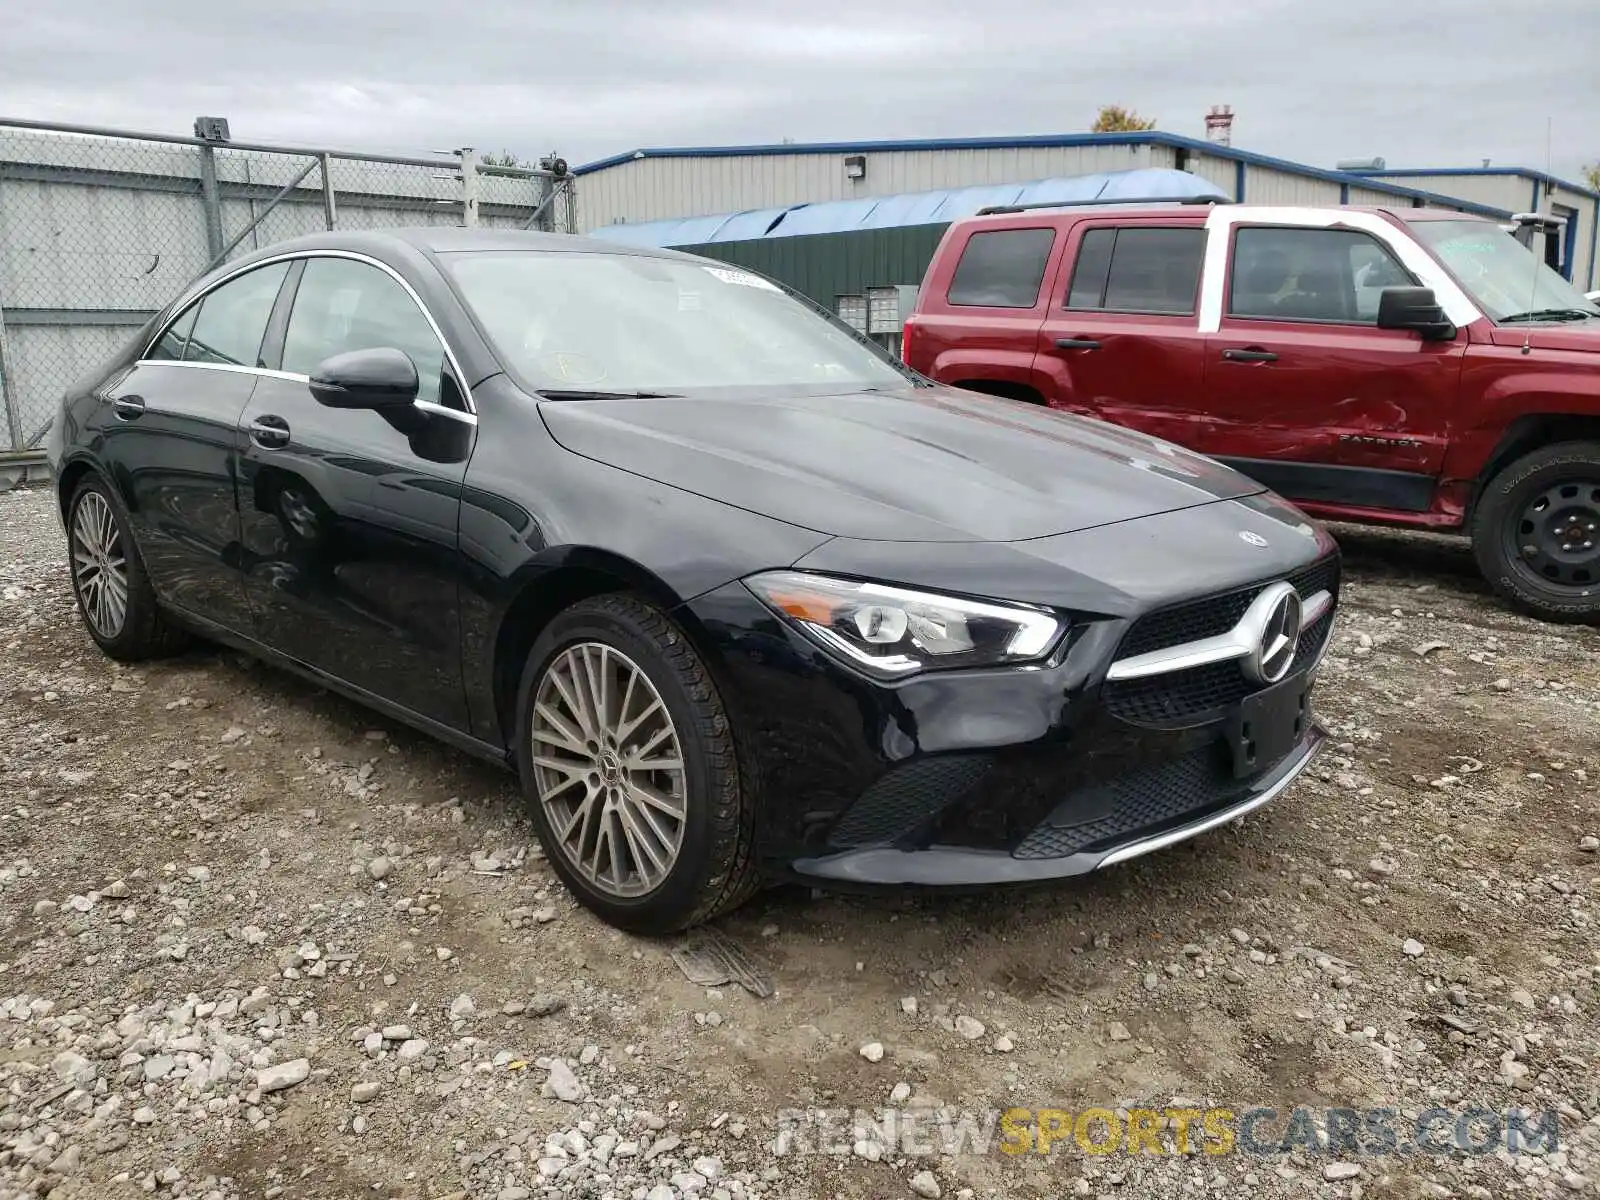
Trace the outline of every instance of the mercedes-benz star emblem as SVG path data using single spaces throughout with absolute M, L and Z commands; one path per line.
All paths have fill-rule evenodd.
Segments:
M 1242 661 L 1244 673 L 1253 681 L 1265 684 L 1277 683 L 1287 676 L 1295 659 L 1302 622 L 1302 601 L 1296 589 L 1286 582 L 1279 582 L 1262 591 L 1252 603 L 1242 623 L 1246 623 L 1252 648 Z
M 1238 535 L 1240 539 L 1250 545 L 1260 548 L 1265 548 L 1269 544 L 1266 538 L 1252 531 L 1246 530 L 1241 530 Z

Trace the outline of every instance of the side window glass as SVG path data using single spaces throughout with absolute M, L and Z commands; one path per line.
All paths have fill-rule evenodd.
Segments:
M 312 258 L 307 262 L 297 291 L 286 332 L 282 369 L 309 376 L 326 357 L 361 349 L 394 348 L 405 352 L 415 364 L 420 382 L 418 399 L 439 403 L 444 349 L 416 303 L 392 277 L 368 264 L 339 258 Z
M 260 348 L 278 291 L 288 270 L 288 263 L 279 263 L 251 271 L 234 279 L 209 293 L 202 300 L 183 354 L 184 361 L 256 367 L 260 365 Z
M 1115 229 L 1098 228 L 1087 231 L 1081 239 L 1066 306 L 1071 309 L 1100 309 L 1104 304 L 1106 285 L 1110 273 L 1112 250 L 1117 234 Z
M 150 348 L 147 358 L 154 360 L 182 360 L 199 310 L 199 303 L 192 305 L 175 321 L 170 325 L 160 339 Z
M 1206 235 L 1204 228 L 1171 228 L 1133 226 L 1116 229 L 1097 229 L 1085 234 L 1066 307 L 1117 312 L 1184 315 L 1194 313 Z
M 1376 239 L 1363 232 L 1345 229 L 1241 228 L 1235 234 L 1228 310 L 1230 315 L 1281 320 L 1338 323 L 1375 323 L 1380 293 L 1386 287 L 1413 283 L 1411 276 Z
M 1020 308 L 1032 308 L 1036 304 L 1054 237 L 1053 228 L 980 231 L 969 238 L 953 276 L 947 298 L 950 305 Z

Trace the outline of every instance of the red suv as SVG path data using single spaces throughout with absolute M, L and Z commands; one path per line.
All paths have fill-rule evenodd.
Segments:
M 1173 204 L 1002 209 L 952 224 L 931 263 L 902 343 L 907 364 L 938 381 L 1130 426 L 1220 459 L 1326 518 L 1470 533 L 1479 565 L 1496 590 L 1521 609 L 1555 622 L 1600 622 L 1600 309 L 1495 223 L 1451 211 Z

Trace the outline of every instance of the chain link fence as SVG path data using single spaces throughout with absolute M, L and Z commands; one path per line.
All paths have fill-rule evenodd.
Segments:
M 234 143 L 228 139 L 225 123 L 201 119 L 194 138 L 0 119 L 0 487 L 9 468 L 42 460 L 41 444 L 62 392 L 117 352 L 135 330 L 193 280 L 220 262 L 291 237 L 324 230 L 365 230 L 422 225 L 477 226 L 575 232 L 576 202 L 572 178 L 558 161 L 555 170 L 484 164 L 471 149 L 438 159 L 390 157 L 347 151 Z

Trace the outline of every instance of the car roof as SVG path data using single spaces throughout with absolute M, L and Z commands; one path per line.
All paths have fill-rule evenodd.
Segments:
M 598 252 L 669 258 L 687 257 L 673 251 L 614 244 L 586 236 L 485 227 L 421 226 L 365 231 L 336 231 L 306 235 L 272 244 L 251 255 L 250 258 L 320 250 L 340 250 L 369 253 L 385 250 L 411 250 L 431 254 L 502 250 L 542 252 Z

